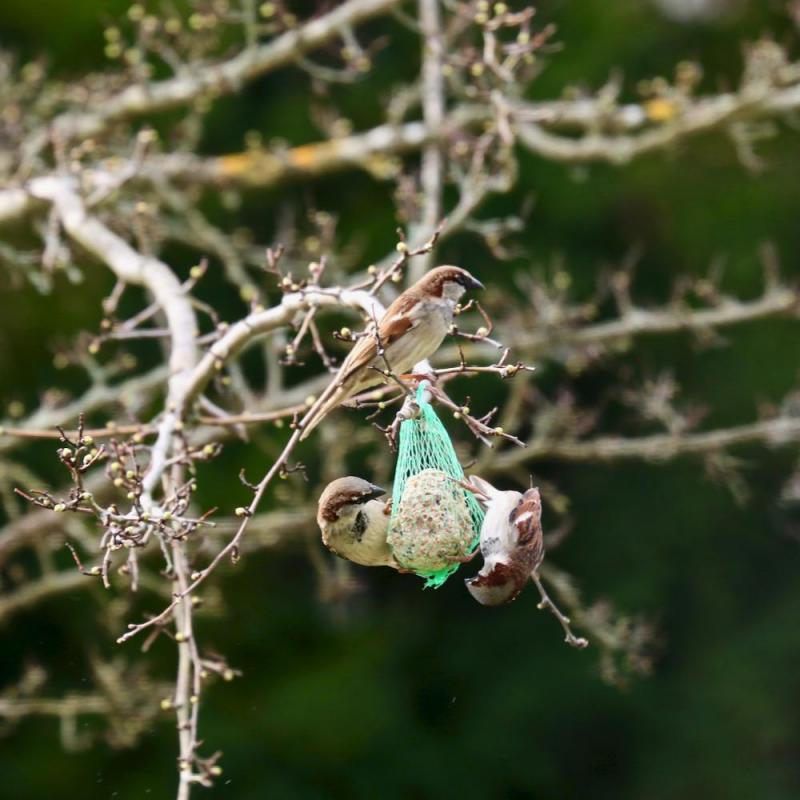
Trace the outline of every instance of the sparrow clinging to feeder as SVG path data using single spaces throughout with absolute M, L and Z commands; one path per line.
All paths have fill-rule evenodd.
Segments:
M 482 569 L 476 576 L 465 580 L 467 588 L 474 598 L 483 605 L 496 606 L 513 601 L 521 591 L 528 580 L 541 564 L 544 556 L 543 535 L 541 525 L 541 498 L 537 488 L 528 489 L 524 494 L 517 491 L 498 491 L 486 481 L 471 475 L 470 482 L 477 490 L 477 494 L 486 511 L 480 534 L 480 549 L 484 562 Z
M 329 412 L 353 396 L 369 388 L 382 380 L 379 370 L 390 368 L 393 374 L 398 376 L 408 372 L 419 362 L 429 357 L 437 350 L 451 326 L 456 305 L 467 290 L 484 288 L 482 284 L 467 271 L 455 266 L 440 266 L 430 271 L 395 299 L 375 326 L 370 326 L 348 355 L 330 385 L 323 393 L 301 424 L 304 429 L 300 438 L 304 440 Z
M 320 497 L 318 505 L 317 521 L 321 530 L 323 544 L 334 553 L 355 563 L 366 566 L 383 566 L 398 567 L 387 541 L 390 516 L 390 510 L 387 503 L 377 499 L 385 494 L 385 490 L 357 477 L 350 476 L 336 479 L 328 485 Z

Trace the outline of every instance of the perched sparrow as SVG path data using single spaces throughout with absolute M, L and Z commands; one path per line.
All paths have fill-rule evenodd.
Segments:
M 355 563 L 367 566 L 398 566 L 387 543 L 390 509 L 387 503 L 376 499 L 385 494 L 385 490 L 357 477 L 350 476 L 335 480 L 326 487 L 319 499 L 317 521 L 321 530 L 323 544 L 334 553 Z
M 383 380 L 376 369 L 386 370 L 388 366 L 395 375 L 406 373 L 416 364 L 432 355 L 440 345 L 452 324 L 455 306 L 467 290 L 483 288 L 482 284 L 465 270 L 454 266 L 441 266 L 432 270 L 404 292 L 391 304 L 378 323 L 376 333 L 374 325 L 370 326 L 346 358 L 335 378 L 309 412 L 302 424 L 304 429 L 300 439 L 305 439 L 321 420 L 333 409 L 355 395 Z M 379 353 L 379 341 L 383 354 Z
M 480 535 L 480 550 L 485 563 L 477 576 L 464 580 L 471 595 L 482 604 L 492 606 L 508 603 L 515 599 L 533 573 L 540 565 L 544 556 L 543 536 L 541 526 L 541 501 L 538 489 L 532 487 L 523 494 L 516 491 L 499 491 L 485 481 L 475 476 L 470 476 L 470 482 L 478 491 L 479 500 L 487 507 Z

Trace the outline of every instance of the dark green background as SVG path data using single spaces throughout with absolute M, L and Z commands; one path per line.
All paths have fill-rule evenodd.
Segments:
M 209 797 L 264 798 L 635 798 L 643 800 L 795 800 L 800 794 L 800 721 L 798 543 L 787 533 L 792 511 L 778 506 L 777 495 L 794 467 L 794 452 L 744 449 L 749 503 L 737 507 L 726 489 L 708 480 L 696 459 L 682 459 L 665 466 L 536 464 L 537 476 L 555 483 L 572 498 L 575 530 L 552 559 L 576 576 L 587 599 L 608 598 L 623 612 L 646 615 L 659 626 L 655 672 L 621 690 L 600 682 L 595 654 L 564 647 L 555 620 L 538 612 L 532 590 L 507 609 L 484 609 L 472 602 L 457 578 L 437 592 L 422 592 L 411 578 L 380 572 L 358 573 L 367 589 L 338 610 L 321 604 L 303 547 L 251 556 L 223 579 L 224 612 L 200 623 L 200 635 L 245 672 L 241 681 L 213 686 L 205 701 L 201 731 L 210 749 L 223 748 L 224 775 Z M 761 288 L 758 245 L 773 241 L 789 278 L 795 277 L 800 211 L 798 134 L 786 131 L 759 146 L 767 167 L 758 177 L 746 172 L 721 134 L 691 140 L 674 153 L 652 155 L 621 169 L 597 165 L 578 172 L 524 155 L 519 190 L 489 206 L 486 216 L 512 211 L 531 192 L 537 204 L 521 240 L 530 255 L 498 268 L 473 238 L 454 239 L 442 255 L 503 286 L 513 270 L 538 269 L 563 256 L 579 296 L 589 293 L 601 268 L 620 262 L 635 246 L 643 250 L 634 288 L 642 302 L 663 302 L 678 274 L 704 274 L 714 258 L 725 258 L 724 290 L 753 298 Z M 666 21 L 647 2 L 561 1 L 539 3 L 540 21 L 555 21 L 563 47 L 534 88 L 536 98 L 555 97 L 568 82 L 597 87 L 618 67 L 631 85 L 644 76 L 671 75 L 674 63 L 690 57 L 705 65 L 705 91 L 736 85 L 743 43 L 767 32 L 796 50 L 796 33 L 783 15 L 784 2 L 752 2 L 740 14 L 705 25 L 685 26 Z M 752 419 L 759 401 L 780 402 L 797 378 L 797 323 L 763 321 L 727 332 L 728 348 L 699 351 L 685 335 L 643 340 L 631 352 L 581 377 L 574 390 L 588 406 L 629 367 L 635 378 L 674 369 L 685 398 L 712 405 L 708 425 L 727 425 Z M 54 721 L 27 721 L 0 749 L 0 797 L 18 800 L 49 797 L 130 798 L 171 796 L 175 773 L 175 734 L 169 717 L 133 751 L 112 751 L 101 745 L 80 754 L 62 753 Z M 99 325 L 99 300 L 112 284 L 103 268 L 90 267 L 80 288 L 60 282 L 52 296 L 3 288 L 0 330 L 0 403 L 20 399 L 30 407 L 45 387 L 71 380 L 50 368 L 53 344 Z M 2 630 L 1 681 L 13 681 L 28 659 L 47 663 L 54 689 L 86 689 L 85 649 L 113 652 L 113 634 L 97 625 L 95 611 L 105 599 L 99 593 L 68 596 L 15 619 Z M 125 7 L 120 3 L 4 0 L 0 8 L 0 40 L 26 57 L 44 53 L 63 76 L 102 65 L 102 18 L 113 19 Z M 359 173 L 252 195 L 239 215 L 220 217 L 220 225 L 250 224 L 264 241 L 280 203 L 293 196 L 341 214 L 341 240 L 357 235 L 365 242 L 365 263 L 392 247 L 394 225 L 389 188 Z M 307 118 L 307 79 L 285 70 L 218 104 L 204 145 L 210 153 L 238 150 L 249 127 L 299 143 L 319 137 Z M 392 33 L 396 42 L 376 58 L 376 71 L 362 87 L 335 90 L 358 130 L 380 121 L 375 95 L 414 73 L 417 43 L 391 24 L 375 23 L 368 30 Z M 232 506 L 242 501 L 235 471 L 245 462 L 255 474 L 264 456 L 252 448 L 229 449 L 222 463 L 201 475 L 201 503 Z M 44 481 L 59 477 L 49 446 L 25 451 Z M 228 320 L 244 312 L 233 292 L 213 292 Z M 164 639 L 150 656 L 169 675 L 173 650 Z M 562 376 L 557 366 L 542 365 L 542 390 L 554 392 Z M 172 262 L 184 270 L 192 257 L 176 251 Z M 300 456 L 313 463 L 313 445 Z M 622 420 L 628 433 L 645 431 Z

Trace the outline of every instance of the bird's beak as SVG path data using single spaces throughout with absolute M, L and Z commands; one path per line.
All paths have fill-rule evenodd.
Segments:
M 376 485 L 370 485 L 370 489 L 364 492 L 362 496 L 362 502 L 366 502 L 373 499 L 380 497 L 386 494 L 386 490 Z
M 469 284 L 468 288 L 475 290 L 482 290 L 486 287 L 478 280 L 471 275 L 469 275 Z

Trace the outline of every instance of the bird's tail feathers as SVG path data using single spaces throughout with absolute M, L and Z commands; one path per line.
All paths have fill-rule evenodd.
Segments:
M 300 437 L 300 441 L 305 440 L 330 411 L 339 403 L 340 388 L 333 382 L 323 393 L 320 397 L 308 411 L 301 423 L 303 431 Z
M 497 494 L 497 490 L 487 481 L 475 475 L 470 475 L 468 481 L 474 488 L 479 497 L 479 499 L 483 505 L 487 505 L 492 498 Z

